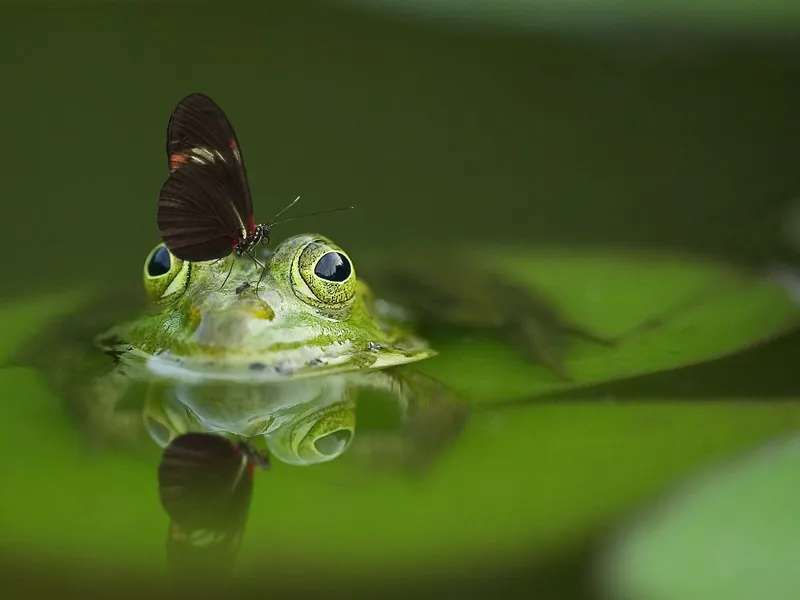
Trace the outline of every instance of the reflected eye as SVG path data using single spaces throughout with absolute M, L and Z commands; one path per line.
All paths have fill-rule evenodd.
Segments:
M 147 267 L 148 274 L 152 277 L 158 277 L 164 275 L 169 272 L 171 265 L 171 255 L 165 246 L 159 246 L 152 254 Z
M 314 445 L 317 451 L 324 456 L 337 456 L 343 452 L 350 443 L 352 436 L 352 432 L 346 429 L 342 429 L 323 436 L 314 441 Z
M 321 257 L 317 262 L 314 268 L 314 274 L 320 278 L 328 281 L 340 283 L 348 279 L 352 271 L 350 263 L 346 256 L 338 252 L 329 252 Z
M 316 464 L 329 461 L 343 454 L 349 447 L 354 437 L 356 422 L 355 402 L 352 398 L 320 407 L 317 402 L 327 402 L 326 393 L 322 393 L 311 402 L 299 405 L 283 416 L 279 424 L 264 433 L 271 455 L 286 463 L 298 465 Z

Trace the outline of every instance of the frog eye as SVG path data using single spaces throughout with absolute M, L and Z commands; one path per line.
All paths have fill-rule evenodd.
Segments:
M 157 301 L 182 294 L 186 287 L 190 270 L 190 263 L 182 261 L 170 253 L 164 244 L 159 244 L 150 252 L 145 261 L 143 276 L 146 291 L 151 300 Z
M 313 272 L 316 277 L 325 281 L 336 283 L 343 283 L 349 278 L 352 272 L 352 267 L 347 256 L 340 252 L 331 251 L 326 253 L 317 260 L 314 266 Z
M 342 249 L 325 240 L 316 240 L 305 245 L 299 253 L 296 266 L 297 276 L 294 277 L 295 290 L 313 305 L 326 307 L 346 304 L 353 298 L 356 286 L 355 270 L 350 259 Z

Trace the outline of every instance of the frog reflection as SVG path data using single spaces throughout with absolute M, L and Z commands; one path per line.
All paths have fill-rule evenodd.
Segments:
M 405 374 L 403 387 L 394 386 L 396 379 L 387 379 L 378 372 L 356 376 L 343 374 L 276 384 L 244 385 L 230 382 L 200 383 L 163 383 L 151 386 L 143 412 L 145 429 L 162 448 L 177 436 L 187 432 L 215 432 L 235 435 L 265 450 L 272 457 L 282 462 L 299 466 L 328 462 L 349 452 L 356 461 L 408 468 L 419 467 L 430 461 L 459 430 L 465 421 L 466 411 L 446 387 L 419 373 Z M 359 406 L 364 412 L 377 407 L 383 417 L 383 427 L 365 427 L 356 434 L 357 414 Z M 424 391 L 425 402 L 418 401 Z

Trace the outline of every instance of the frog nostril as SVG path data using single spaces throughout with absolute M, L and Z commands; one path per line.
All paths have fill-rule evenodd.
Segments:
M 248 299 L 246 309 L 252 317 L 263 320 L 272 320 L 275 316 L 274 311 L 268 303 L 260 299 Z

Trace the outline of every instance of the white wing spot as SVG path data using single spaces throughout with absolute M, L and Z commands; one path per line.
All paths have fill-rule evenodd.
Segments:
M 193 155 L 192 160 L 196 163 L 201 164 L 214 163 L 218 154 L 206 148 L 202 147 L 197 147 L 190 149 Z

